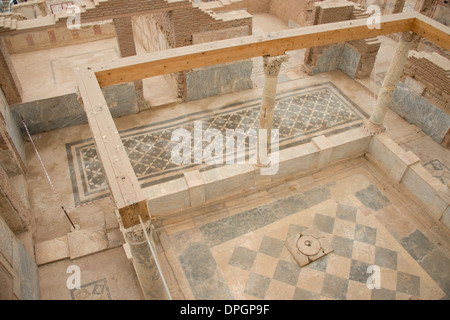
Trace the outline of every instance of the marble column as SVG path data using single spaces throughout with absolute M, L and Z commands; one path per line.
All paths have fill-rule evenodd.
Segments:
M 133 264 L 143 295 L 146 300 L 167 300 L 169 298 L 166 292 L 163 280 L 160 274 L 151 250 L 147 241 L 146 233 L 150 240 L 151 238 L 151 231 L 152 226 L 149 220 L 145 222 L 144 221 L 145 231 L 140 224 L 124 229 L 119 217 L 119 224 L 120 222 L 122 232 L 129 247 L 132 258 Z
M 288 61 L 288 56 L 285 55 L 273 57 L 267 56 L 263 56 L 264 70 L 265 75 L 260 114 L 259 129 L 265 129 L 267 133 L 266 150 L 270 150 L 271 140 L 271 131 L 273 124 L 273 119 L 275 107 L 275 102 L 277 90 L 278 77 L 282 63 Z M 264 161 L 260 157 L 260 152 L 257 152 L 258 165 L 262 167 Z M 258 145 L 260 148 L 265 146 L 260 144 L 265 142 L 260 141 L 260 135 L 258 135 Z M 269 165 L 267 162 L 265 166 Z
M 262 103 L 260 113 L 260 129 L 267 129 L 269 133 L 273 123 L 273 119 L 275 106 L 275 102 L 277 90 L 278 77 L 281 66 L 282 63 L 288 60 L 288 56 L 284 55 L 275 57 L 264 56 L 264 71 L 265 75 L 263 91 L 262 99 Z M 267 135 L 270 137 L 270 134 Z
M 378 95 L 377 101 L 371 116 L 364 126 L 364 129 L 372 135 L 375 135 L 386 131 L 386 127 L 384 125 L 384 120 L 386 113 L 389 108 L 397 85 L 399 81 L 413 41 L 416 37 L 415 33 L 411 31 L 402 33 L 397 49 L 387 71 Z

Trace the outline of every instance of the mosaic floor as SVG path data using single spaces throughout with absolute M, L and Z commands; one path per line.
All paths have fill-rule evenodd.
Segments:
M 72 300 L 111 300 L 108 284 L 106 279 L 101 279 L 81 286 L 80 289 L 71 289 L 71 296 Z
M 450 184 L 450 169 L 437 159 L 435 159 L 425 164 L 424 167 L 432 173 L 433 177 L 437 178 L 438 179 L 444 184 Z
M 205 165 L 190 165 L 178 166 L 171 161 L 171 149 L 177 143 L 171 142 L 172 133 L 175 129 L 183 128 L 193 133 L 194 120 L 202 120 L 204 129 L 211 128 L 217 129 L 225 135 L 226 129 L 242 129 L 245 133 L 250 129 L 257 130 L 259 117 L 259 99 L 253 99 L 211 110 L 190 114 L 167 121 L 152 124 L 120 132 L 122 140 L 138 179 L 143 187 L 180 177 L 185 170 L 196 168 L 206 171 L 209 167 Z M 274 127 L 279 129 L 281 149 L 307 142 L 314 136 L 333 134 L 352 127 L 360 126 L 367 115 L 330 82 L 323 84 L 281 93 L 277 95 L 277 103 L 274 119 Z M 75 203 L 77 205 L 87 201 L 108 196 L 107 183 L 92 138 L 67 144 L 66 145 Z
M 317 299 L 380 299 L 385 300 L 419 298 L 424 299 L 440 299 L 446 296 L 443 289 L 448 291 L 448 272 L 449 260 L 416 229 L 406 236 L 396 239 L 375 217 L 376 212 L 394 210 L 395 204 L 363 174 L 353 174 L 339 180 L 273 200 L 253 208 L 227 215 L 191 222 L 161 231 L 169 240 L 164 249 L 172 268 L 180 273 L 178 281 L 187 299 L 298 299 L 302 300 Z M 285 240 L 311 227 L 315 227 L 330 237 L 334 252 L 300 268 L 284 244 Z M 368 289 L 367 282 L 372 273 L 367 270 L 372 265 L 379 266 L 381 289 Z M 440 263 L 428 265 L 422 263 L 438 251 Z

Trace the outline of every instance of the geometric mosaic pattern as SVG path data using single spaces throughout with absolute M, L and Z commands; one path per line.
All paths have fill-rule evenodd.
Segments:
M 78 289 L 73 289 L 70 291 L 72 300 L 111 300 L 109 289 L 106 279 L 101 279 L 82 286 Z
M 138 179 L 143 187 L 171 179 L 178 178 L 183 171 L 195 168 L 207 171 L 208 165 L 176 165 L 171 160 L 171 150 L 176 143 L 171 141 L 172 133 L 175 129 L 184 128 L 193 134 L 195 120 L 202 121 L 204 130 L 209 128 L 218 129 L 225 137 L 227 129 L 240 129 L 247 133 L 249 129 L 257 130 L 259 121 L 260 99 L 253 99 L 219 108 L 180 117 L 167 121 L 120 132 L 124 146 Z M 347 128 L 361 125 L 365 114 L 329 82 L 321 85 L 285 92 L 277 96 L 277 103 L 274 116 L 274 128 L 279 129 L 280 150 L 295 145 L 309 141 L 312 137 L 323 134 L 330 134 Z M 66 145 L 76 204 L 108 195 L 107 183 L 92 139 L 81 140 Z M 194 150 L 201 146 L 193 146 Z M 203 149 L 207 143 L 203 142 Z
M 450 183 L 450 169 L 444 165 L 441 161 L 440 161 L 436 159 L 425 164 L 424 166 L 432 175 L 434 177 L 440 180 L 445 185 Z
M 359 207 L 348 201 L 336 202 L 330 195 L 330 185 L 292 196 L 206 224 L 199 228 L 206 243 L 197 242 L 180 254 L 179 260 L 195 299 L 285 299 L 289 300 L 334 299 L 342 300 L 347 299 L 391 300 L 418 297 L 425 299 L 438 299 L 445 295 L 436 283 L 428 277 L 418 264 L 374 216 L 361 211 Z M 312 227 L 317 228 L 320 232 L 330 235 L 333 252 L 303 267 L 299 266 L 285 246 L 284 241 Z M 363 190 L 375 190 L 383 196 L 376 195 L 366 203 L 377 203 L 377 211 L 392 204 L 375 185 L 370 186 L 358 192 L 369 198 L 370 193 Z M 374 265 L 379 267 L 381 278 L 381 289 L 369 289 L 366 283 L 372 274 L 368 268 Z M 254 219 L 262 215 L 273 219 L 265 224 Z M 233 232 L 237 225 L 242 231 Z

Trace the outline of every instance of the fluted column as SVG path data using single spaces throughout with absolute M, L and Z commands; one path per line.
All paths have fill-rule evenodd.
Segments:
M 386 113 L 389 108 L 397 85 L 399 81 L 413 41 L 416 37 L 415 33 L 411 31 L 403 32 L 396 51 L 387 71 L 380 90 L 375 107 L 371 116 L 364 126 L 365 130 L 372 135 L 376 135 L 385 131 L 384 120 Z

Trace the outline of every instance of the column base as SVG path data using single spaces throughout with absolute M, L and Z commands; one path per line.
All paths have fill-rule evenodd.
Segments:
M 369 134 L 373 136 L 383 133 L 388 129 L 382 125 L 376 125 L 371 122 L 368 120 L 363 126 L 364 131 L 368 132 Z

